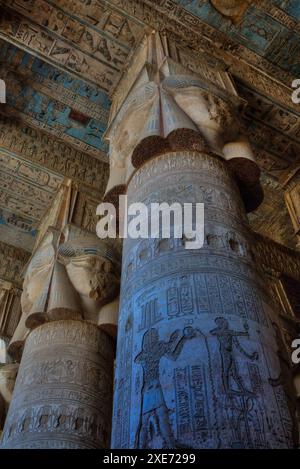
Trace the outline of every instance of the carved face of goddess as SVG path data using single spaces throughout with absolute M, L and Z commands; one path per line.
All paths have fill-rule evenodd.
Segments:
M 114 277 L 112 273 L 112 263 L 100 257 L 83 255 L 76 258 L 72 258 L 66 267 L 70 280 L 79 294 L 86 296 L 95 300 L 101 300 L 114 285 Z
M 234 114 L 231 108 L 223 99 L 208 93 L 197 87 L 190 86 L 190 87 L 180 89 L 173 92 L 174 98 L 177 103 L 197 126 L 200 130 L 205 132 L 205 128 L 213 130 L 219 133 L 224 133 L 231 129 L 235 122 Z

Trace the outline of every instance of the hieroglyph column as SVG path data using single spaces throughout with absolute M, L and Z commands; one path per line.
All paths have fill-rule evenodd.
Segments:
M 258 170 L 249 144 L 238 125 L 238 113 L 243 105 L 228 74 L 210 66 L 200 57 L 199 74 L 187 73 L 180 63 L 180 54 L 185 54 L 158 34 L 153 34 L 144 40 L 127 76 L 123 78 L 115 95 L 107 137 L 110 144 L 111 174 L 105 199 L 115 201 L 118 194 L 128 194 L 128 203 L 143 202 L 149 208 L 152 202 L 204 203 L 205 217 L 205 241 L 202 249 L 186 249 L 186 239 L 124 239 L 113 418 L 112 448 L 287 448 L 293 445 L 293 425 L 287 398 L 280 378 L 281 372 L 272 322 L 277 313 L 272 310 L 272 302 L 254 265 L 251 249 L 252 242 L 246 212 L 257 207 L 262 199 Z
M 112 340 L 94 324 L 75 320 L 52 321 L 35 328 L 27 338 L 9 412 L 7 418 L 3 438 L 3 448 L 100 448 L 109 446 L 111 411 L 112 375 L 114 352 Z
M 19 370 L 2 437 L 1 448 L 107 448 L 110 444 L 114 358 L 115 348 L 113 335 L 116 319 L 114 299 L 118 291 L 118 262 L 111 248 L 95 236 L 81 232 L 75 227 L 67 226 L 63 235 L 52 229 L 48 230 L 32 257 L 27 269 L 22 297 L 22 317 L 9 346 L 10 353 L 17 357 L 22 354 Z

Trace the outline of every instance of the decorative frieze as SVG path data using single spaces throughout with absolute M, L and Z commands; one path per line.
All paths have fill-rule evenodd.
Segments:
M 27 262 L 28 262 L 30 255 L 28 252 L 23 250 L 19 248 L 16 248 L 8 244 L 4 243 L 0 241 L 0 278 L 9 282 L 11 282 L 17 286 L 21 287 L 23 280 L 23 271 Z
M 254 257 L 258 266 L 267 272 L 273 272 L 279 274 L 284 274 L 296 280 L 300 281 L 300 255 L 293 250 L 262 236 L 258 233 L 254 233 L 255 237 L 255 242 L 253 245 L 253 251 Z
M 104 192 L 108 173 L 108 165 L 103 162 L 69 146 L 65 143 L 49 136 L 38 130 L 21 123 L 16 123 L 9 119 L 2 117 L 0 119 L 0 146 L 19 157 L 27 159 L 80 182 L 97 190 L 100 194 Z

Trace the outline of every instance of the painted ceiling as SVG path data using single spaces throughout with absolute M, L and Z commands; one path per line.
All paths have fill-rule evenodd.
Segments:
M 266 195 L 262 206 L 250 216 L 252 227 L 261 233 L 291 247 L 295 247 L 295 235 L 284 204 L 282 183 L 300 166 L 300 106 L 292 102 L 292 80 L 300 77 L 300 0 L 173 0 L 0 0 L 0 77 L 7 82 L 7 105 L 0 105 L 0 169 L 1 179 L 0 204 L 0 240 L 31 251 L 39 224 L 65 176 L 73 177 L 96 190 L 100 186 L 99 171 L 108 160 L 106 144 L 103 140 L 110 107 L 110 97 L 145 31 L 154 28 L 167 30 L 185 44 L 196 61 L 198 52 L 213 56 L 233 75 L 239 93 L 248 103 L 243 120 L 263 174 L 262 179 Z M 11 126 L 19 125 L 27 139 L 42 141 L 47 137 L 48 142 L 29 153 L 29 143 L 18 144 L 1 136 L 9 121 Z M 53 150 L 54 144 L 61 145 L 60 150 Z M 30 138 L 31 130 L 36 133 Z
M 217 0 L 208 1 L 204 0 L 175 0 L 176 3 L 192 14 L 200 18 L 208 24 L 223 33 L 234 42 L 243 45 L 255 53 L 294 75 L 295 76 L 300 76 L 300 29 L 295 32 L 282 23 L 279 19 L 276 19 L 269 14 L 268 8 L 265 8 L 267 2 L 262 1 L 240 0 L 235 1 Z M 300 19 L 300 2 L 296 0 L 284 1 L 276 0 L 271 3 L 281 9 L 297 21 Z M 236 14 L 231 17 L 226 16 L 226 4 L 232 5 L 236 5 Z

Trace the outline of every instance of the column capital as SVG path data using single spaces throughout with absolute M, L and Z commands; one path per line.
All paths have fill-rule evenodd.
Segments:
M 128 69 L 121 79 L 112 97 L 112 105 L 108 127 L 105 137 L 109 145 L 110 167 L 110 175 L 104 199 L 109 200 L 122 188 L 123 194 L 134 171 L 150 158 L 172 151 L 186 150 L 210 153 L 227 161 L 228 165 L 234 172 L 245 202 L 246 208 L 250 211 L 257 207 L 262 200 L 263 195 L 259 183 L 260 172 L 249 143 L 240 123 L 239 114 L 247 103 L 239 97 L 231 76 L 221 68 L 212 65 L 206 57 L 200 57 L 201 66 L 190 68 L 181 61 L 180 50 L 174 40 L 170 40 L 166 34 L 153 31 L 150 35 L 145 36 Z
M 22 315 L 9 346 L 9 353 L 19 360 L 27 334 L 37 326 L 46 322 L 58 320 L 87 320 L 96 324 L 101 324 L 101 310 L 103 306 L 111 302 L 118 296 L 120 268 L 119 253 L 110 241 L 101 240 L 96 236 L 71 224 L 65 226 L 62 231 L 57 230 L 52 227 L 48 228 L 31 258 L 26 269 L 21 299 Z M 112 326 L 116 325 L 116 315 L 112 314 Z M 106 323 L 108 318 L 106 313 Z

